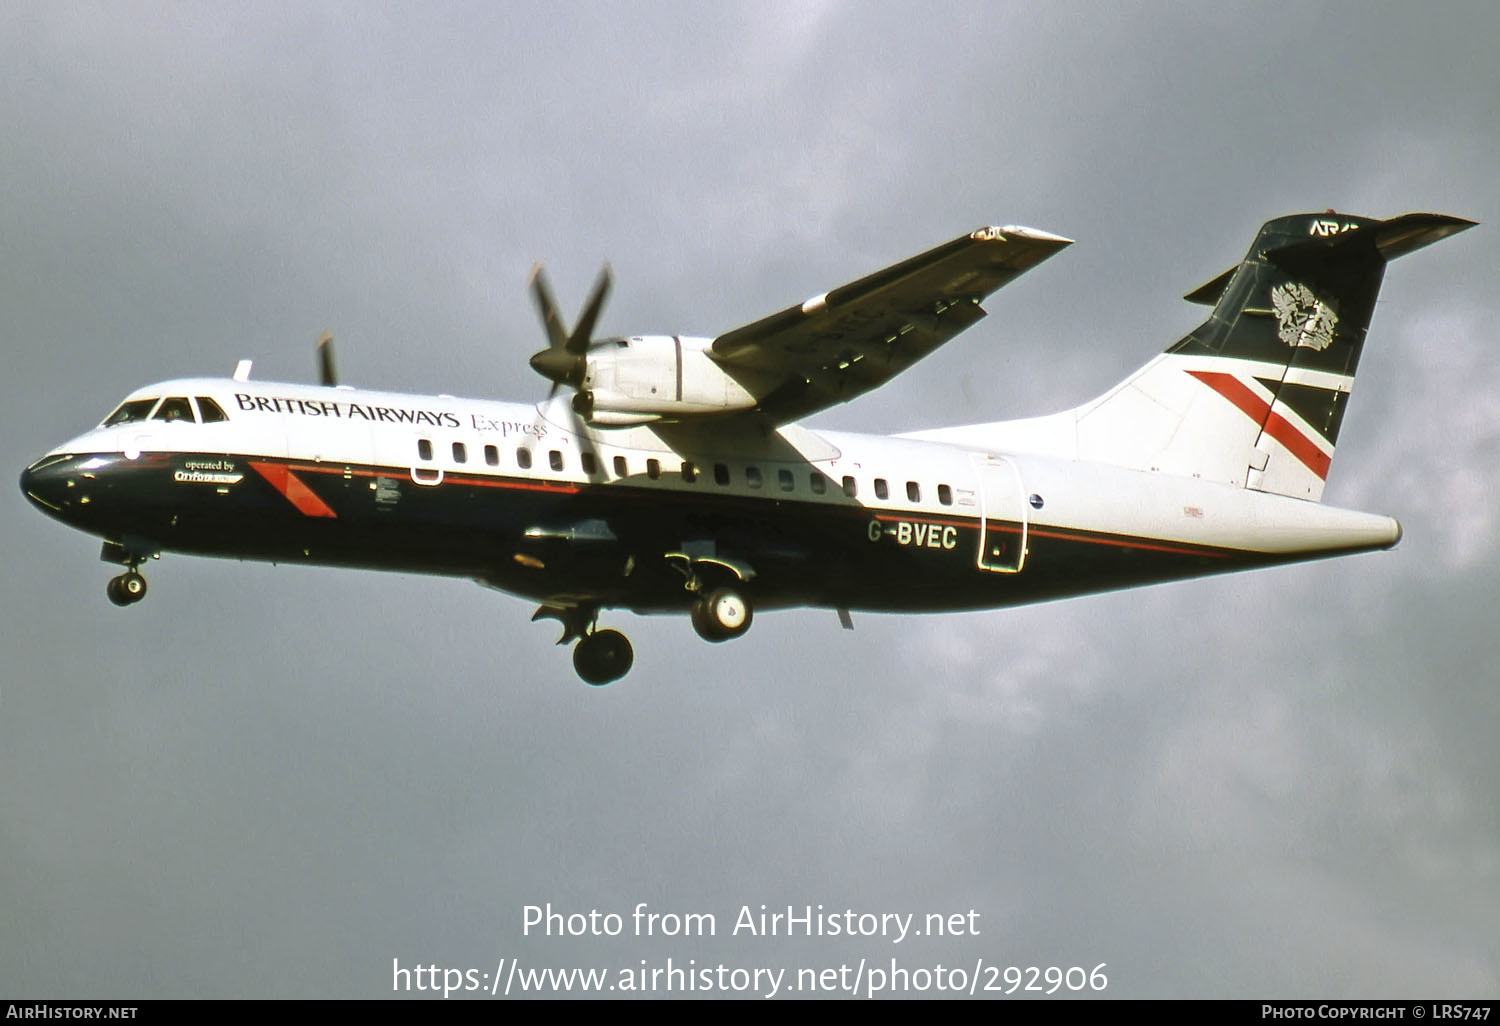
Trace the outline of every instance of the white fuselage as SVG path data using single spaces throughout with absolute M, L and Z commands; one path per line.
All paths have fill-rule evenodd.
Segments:
M 532 482 L 538 487 L 605 488 L 616 485 L 706 500 L 769 500 L 782 516 L 816 516 L 819 509 L 858 509 L 872 557 L 880 545 L 955 550 L 960 538 L 943 521 L 1000 520 L 1023 526 L 1025 541 L 1005 559 L 988 561 L 975 549 L 971 563 L 977 573 L 1023 570 L 1029 544 L 1051 532 L 1084 532 L 1162 546 L 1208 547 L 1283 559 L 1389 546 L 1399 540 L 1400 527 L 1393 519 L 1195 479 L 1034 454 L 895 437 L 812 430 L 793 425 L 769 432 L 751 430 L 675 434 L 669 425 L 593 429 L 577 420 L 563 397 L 540 405 L 255 381 L 184 379 L 141 388 L 130 397 L 212 396 L 229 416 L 220 423 L 142 421 L 92 431 L 57 448 L 57 453 L 179 453 L 286 461 L 296 464 L 382 468 L 412 489 L 441 489 L 456 476 Z

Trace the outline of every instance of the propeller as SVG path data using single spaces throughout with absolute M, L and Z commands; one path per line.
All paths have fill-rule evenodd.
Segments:
M 548 347 L 535 353 L 530 359 L 530 367 L 553 383 L 548 395 L 549 400 L 563 383 L 580 390 L 587 370 L 587 352 L 600 311 L 611 287 L 612 277 L 608 263 L 603 267 L 574 329 L 569 333 L 561 316 L 542 267 L 539 263 L 533 270 L 530 283 L 548 338 Z
M 317 354 L 320 383 L 326 387 L 333 387 L 338 384 L 331 333 L 325 331 L 317 343 Z

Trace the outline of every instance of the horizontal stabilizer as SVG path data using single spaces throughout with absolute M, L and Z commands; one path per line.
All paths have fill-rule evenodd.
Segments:
M 1447 215 L 1424 213 L 1410 213 L 1383 221 L 1371 221 L 1357 225 L 1340 215 L 1330 214 L 1326 219 L 1312 218 L 1308 238 L 1262 251 L 1261 257 L 1290 271 L 1301 272 L 1310 266 L 1340 255 L 1368 254 L 1389 261 L 1474 226 L 1476 222 Z M 1216 305 L 1227 289 L 1237 269 L 1236 265 L 1183 297 L 1186 301 L 1209 306 Z
M 1476 222 L 1446 215 L 1423 213 L 1411 213 L 1386 220 L 1367 223 L 1356 228 L 1334 231 L 1326 235 L 1312 235 L 1306 239 L 1267 250 L 1264 255 L 1270 261 L 1288 270 L 1297 271 L 1342 255 L 1353 256 L 1358 254 L 1377 255 L 1387 261 L 1407 254 L 1446 237 L 1474 226 Z M 1316 224 L 1334 224 L 1329 221 Z
M 1214 306 L 1227 288 L 1232 277 L 1238 269 L 1236 265 L 1183 297 L 1187 301 L 1203 305 Z

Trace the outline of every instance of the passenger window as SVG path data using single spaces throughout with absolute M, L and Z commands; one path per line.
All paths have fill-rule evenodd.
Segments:
M 820 473 L 815 471 L 810 474 L 810 484 L 812 492 L 819 495 L 824 494 L 826 489 L 826 478 Z
M 153 416 L 154 419 L 172 422 L 183 420 L 192 423 L 194 419 L 190 405 L 186 397 L 170 397 L 164 400 Z
M 650 479 L 657 480 L 661 478 L 661 465 L 658 459 L 653 458 L 647 460 L 647 474 Z M 691 464 L 684 463 L 683 468 L 683 476 L 685 480 L 691 481 L 692 479 L 690 472 Z
M 762 484 L 762 477 L 760 468 L 756 466 L 747 466 L 746 471 L 746 476 L 747 484 L 752 488 L 760 488 Z
M 490 466 L 497 466 L 499 463 L 499 458 L 498 447 L 494 445 L 485 445 L 484 452 L 485 462 Z
M 906 485 L 906 493 L 909 501 L 915 503 L 920 502 L 920 488 L 918 482 L 908 481 Z
M 596 474 L 598 470 L 596 456 L 591 452 L 585 451 L 580 453 L 580 458 L 583 471 L 587 475 L 592 476 Z
M 452 445 L 452 454 L 454 462 L 462 464 L 466 462 L 466 447 L 464 443 L 455 441 Z
M 946 484 L 940 484 L 937 491 L 939 502 L 944 506 L 952 505 L 952 495 L 951 488 Z
M 432 460 L 433 456 L 432 444 L 429 439 L 418 439 L 418 454 L 420 459 L 426 461 Z
M 714 477 L 715 483 L 721 486 L 727 486 L 730 481 L 729 471 L 727 465 L 723 463 L 714 463 Z
M 624 456 L 617 455 L 613 459 L 614 470 L 617 477 L 623 478 L 628 476 L 627 462 Z
M 794 487 L 794 477 L 791 470 L 783 468 L 778 470 L 778 480 L 781 490 L 791 492 Z
M 529 450 L 523 447 L 519 447 L 516 452 L 516 458 L 518 467 L 522 469 L 530 469 L 532 465 L 532 456 Z
M 681 475 L 683 480 L 687 483 L 692 483 L 696 481 L 697 473 L 694 463 L 690 461 L 684 461 L 681 466 Z
M 857 484 L 854 477 L 845 475 L 842 480 L 842 485 L 844 493 L 847 497 L 853 498 L 857 496 Z
M 222 422 L 228 419 L 219 405 L 210 397 L 198 396 L 196 400 L 199 412 L 199 418 L 202 423 L 209 423 Z
M 154 397 L 124 403 L 106 419 L 103 426 L 108 427 L 145 420 L 149 415 L 151 410 L 159 400 Z
M 888 487 L 885 479 L 877 478 L 874 482 L 874 489 L 877 499 L 884 500 L 888 499 Z
M 564 468 L 564 459 L 561 451 L 554 449 L 549 452 L 549 465 L 553 471 L 562 471 Z

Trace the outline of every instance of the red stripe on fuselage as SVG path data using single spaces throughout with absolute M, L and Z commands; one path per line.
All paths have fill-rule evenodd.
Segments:
M 1028 525 L 1027 530 L 1028 536 L 1161 552 L 1180 555 L 1226 558 L 1229 552 L 1206 547 L 1192 548 L 1182 546 L 1193 544 L 1174 545 L 1164 541 L 1149 541 L 1134 537 L 1118 535 L 1105 535 L 1095 532 L 1051 526 L 1044 528 Z M 977 519 L 943 519 L 920 515 L 889 514 L 881 512 L 873 514 L 873 519 L 882 522 L 897 523 L 901 521 L 976 530 L 981 522 Z M 1022 532 L 1020 523 L 1002 523 L 990 518 L 986 523 L 986 530 L 1018 535 Z
M 567 494 L 577 494 L 580 490 L 579 486 L 522 480 L 445 473 L 442 483 L 483 487 L 548 492 Z M 292 469 L 302 472 L 375 478 L 400 476 L 377 469 L 354 469 L 343 466 L 326 466 L 298 465 Z
M 1322 480 L 1326 480 L 1332 458 L 1325 453 L 1304 433 L 1278 413 L 1246 384 L 1229 373 L 1194 370 L 1186 372 L 1207 385 L 1252 419 L 1262 425 L 1262 430 L 1286 448 L 1289 452 Z
M 1071 529 L 1054 525 L 1040 527 L 1028 526 L 1029 536 L 1071 542 L 1218 559 L 1238 554 L 1262 555 L 1252 550 L 1238 550 L 1122 535 L 1111 535 L 1079 528 Z M 333 465 L 293 464 L 289 467 L 252 462 L 252 466 L 281 490 L 272 474 L 279 470 L 328 512 L 314 515 L 335 516 L 292 472 L 375 478 L 399 476 L 399 468 L 355 467 L 351 465 Z M 510 478 L 447 474 L 442 484 L 573 494 L 578 494 L 597 488 L 611 488 L 615 485 L 602 483 L 585 486 Z M 836 507 L 838 512 L 851 517 L 868 517 L 886 524 L 903 521 L 978 530 L 979 518 L 943 517 L 915 512 L 908 513 L 864 507 Z M 633 492 L 650 492 L 653 501 L 692 500 L 701 496 L 673 488 L 640 488 L 624 485 Z M 991 519 L 988 530 L 1020 535 L 1020 524 L 1004 524 Z M 750 504 L 766 500 L 730 494 L 720 501 Z
M 335 518 L 337 514 L 286 466 L 278 464 L 251 461 L 249 465 L 286 497 L 304 516 Z

